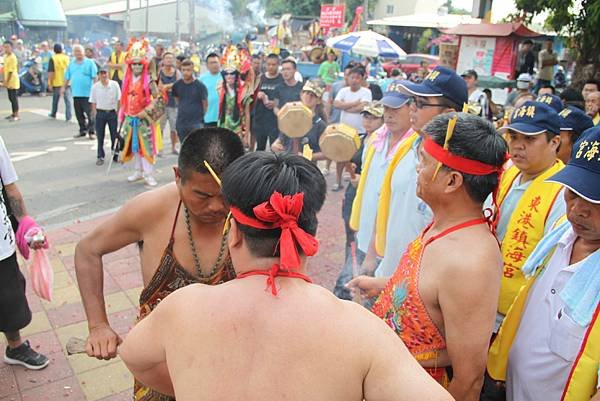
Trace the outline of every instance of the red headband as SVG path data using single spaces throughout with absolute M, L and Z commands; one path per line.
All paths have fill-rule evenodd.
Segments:
M 439 162 L 453 169 L 466 174 L 476 175 L 480 176 L 495 173 L 500 173 L 503 171 L 502 167 L 498 167 L 474 160 L 452 154 L 449 150 L 445 149 L 428 136 L 423 142 L 423 147 L 426 152 Z
M 256 218 L 245 215 L 241 210 L 235 207 L 231 207 L 231 214 L 240 224 L 259 229 L 272 229 L 281 228 L 281 233 L 279 242 L 280 256 L 280 264 L 283 269 L 297 269 L 300 265 L 300 257 L 296 244 L 301 248 L 305 255 L 310 256 L 314 255 L 318 251 L 319 243 L 317 239 L 298 226 L 298 219 L 303 207 L 304 193 L 299 193 L 284 196 L 276 190 L 271 196 L 269 200 L 262 203 L 254 207 L 253 211 Z

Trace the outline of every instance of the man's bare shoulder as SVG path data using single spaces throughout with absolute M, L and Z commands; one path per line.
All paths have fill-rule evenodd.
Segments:
M 170 183 L 159 188 L 139 194 L 125 203 L 116 216 L 119 219 L 123 217 L 133 217 L 133 222 L 137 224 L 144 225 L 144 223 L 150 223 L 155 224 L 158 219 L 165 214 L 169 204 L 176 205 L 179 200 L 179 194 L 175 183 Z M 127 216 L 122 216 L 124 214 Z
M 453 237 L 449 237 L 446 244 L 443 243 L 443 237 L 438 245 L 446 245 L 450 249 L 443 247 L 445 257 L 439 260 L 440 265 L 450 269 L 449 274 L 456 275 L 460 273 L 469 274 L 475 274 L 480 273 L 484 275 L 495 272 L 499 274 L 502 263 L 502 258 L 499 245 L 494 235 L 488 230 L 487 226 L 482 225 L 461 232 L 457 232 Z

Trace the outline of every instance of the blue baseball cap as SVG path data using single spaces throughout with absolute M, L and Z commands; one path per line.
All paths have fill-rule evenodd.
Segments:
M 501 133 L 510 130 L 526 135 L 537 135 L 546 132 L 557 135 L 560 135 L 560 125 L 558 113 L 547 104 L 533 101 L 527 101 L 521 106 L 513 111 L 510 118 L 511 123 L 507 126 L 502 127 L 497 130 Z
M 578 134 L 582 133 L 588 129 L 594 127 L 593 121 L 590 117 L 581 110 L 579 108 L 571 106 L 564 109 L 559 113 L 560 129 L 562 131 L 572 131 Z
M 561 99 L 557 96 L 552 94 L 543 94 L 536 99 L 537 102 L 545 103 L 546 104 L 553 108 L 557 113 L 559 113 L 563 110 L 564 106 Z
M 452 101 L 461 107 L 468 102 L 468 93 L 466 84 L 463 78 L 458 75 L 454 70 L 443 66 L 438 66 L 426 76 L 421 83 L 414 83 L 410 81 L 404 80 L 398 83 L 404 93 L 410 96 L 431 97 L 437 97 L 442 96 Z
M 592 203 L 600 204 L 600 171 L 600 126 L 595 126 L 585 131 L 573 147 L 573 152 L 571 158 L 565 168 L 547 179 L 546 181 L 559 183 L 568 188 L 582 198 Z
M 390 83 L 387 90 L 384 95 L 380 101 L 380 103 L 387 107 L 394 108 L 399 108 L 405 105 L 410 99 L 410 97 L 403 93 L 401 85 L 400 87 L 401 80 L 395 80 Z

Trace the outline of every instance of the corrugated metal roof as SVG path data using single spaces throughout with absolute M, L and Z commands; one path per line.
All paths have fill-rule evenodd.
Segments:
M 504 37 L 513 35 L 520 37 L 537 37 L 543 35 L 528 28 L 521 23 L 508 23 L 496 24 L 482 23 L 477 25 L 462 24 L 455 27 L 444 30 L 445 33 L 457 35 L 470 36 Z

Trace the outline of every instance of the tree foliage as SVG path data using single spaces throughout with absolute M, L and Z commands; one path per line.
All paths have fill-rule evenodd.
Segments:
M 545 0 L 516 0 L 517 8 L 522 11 L 522 19 L 526 22 L 530 22 L 532 17 L 543 12 L 548 12 L 547 25 L 557 32 L 567 38 L 567 44 L 575 51 L 577 66 L 573 80 L 577 84 L 590 77 L 600 78 L 600 0 Z

